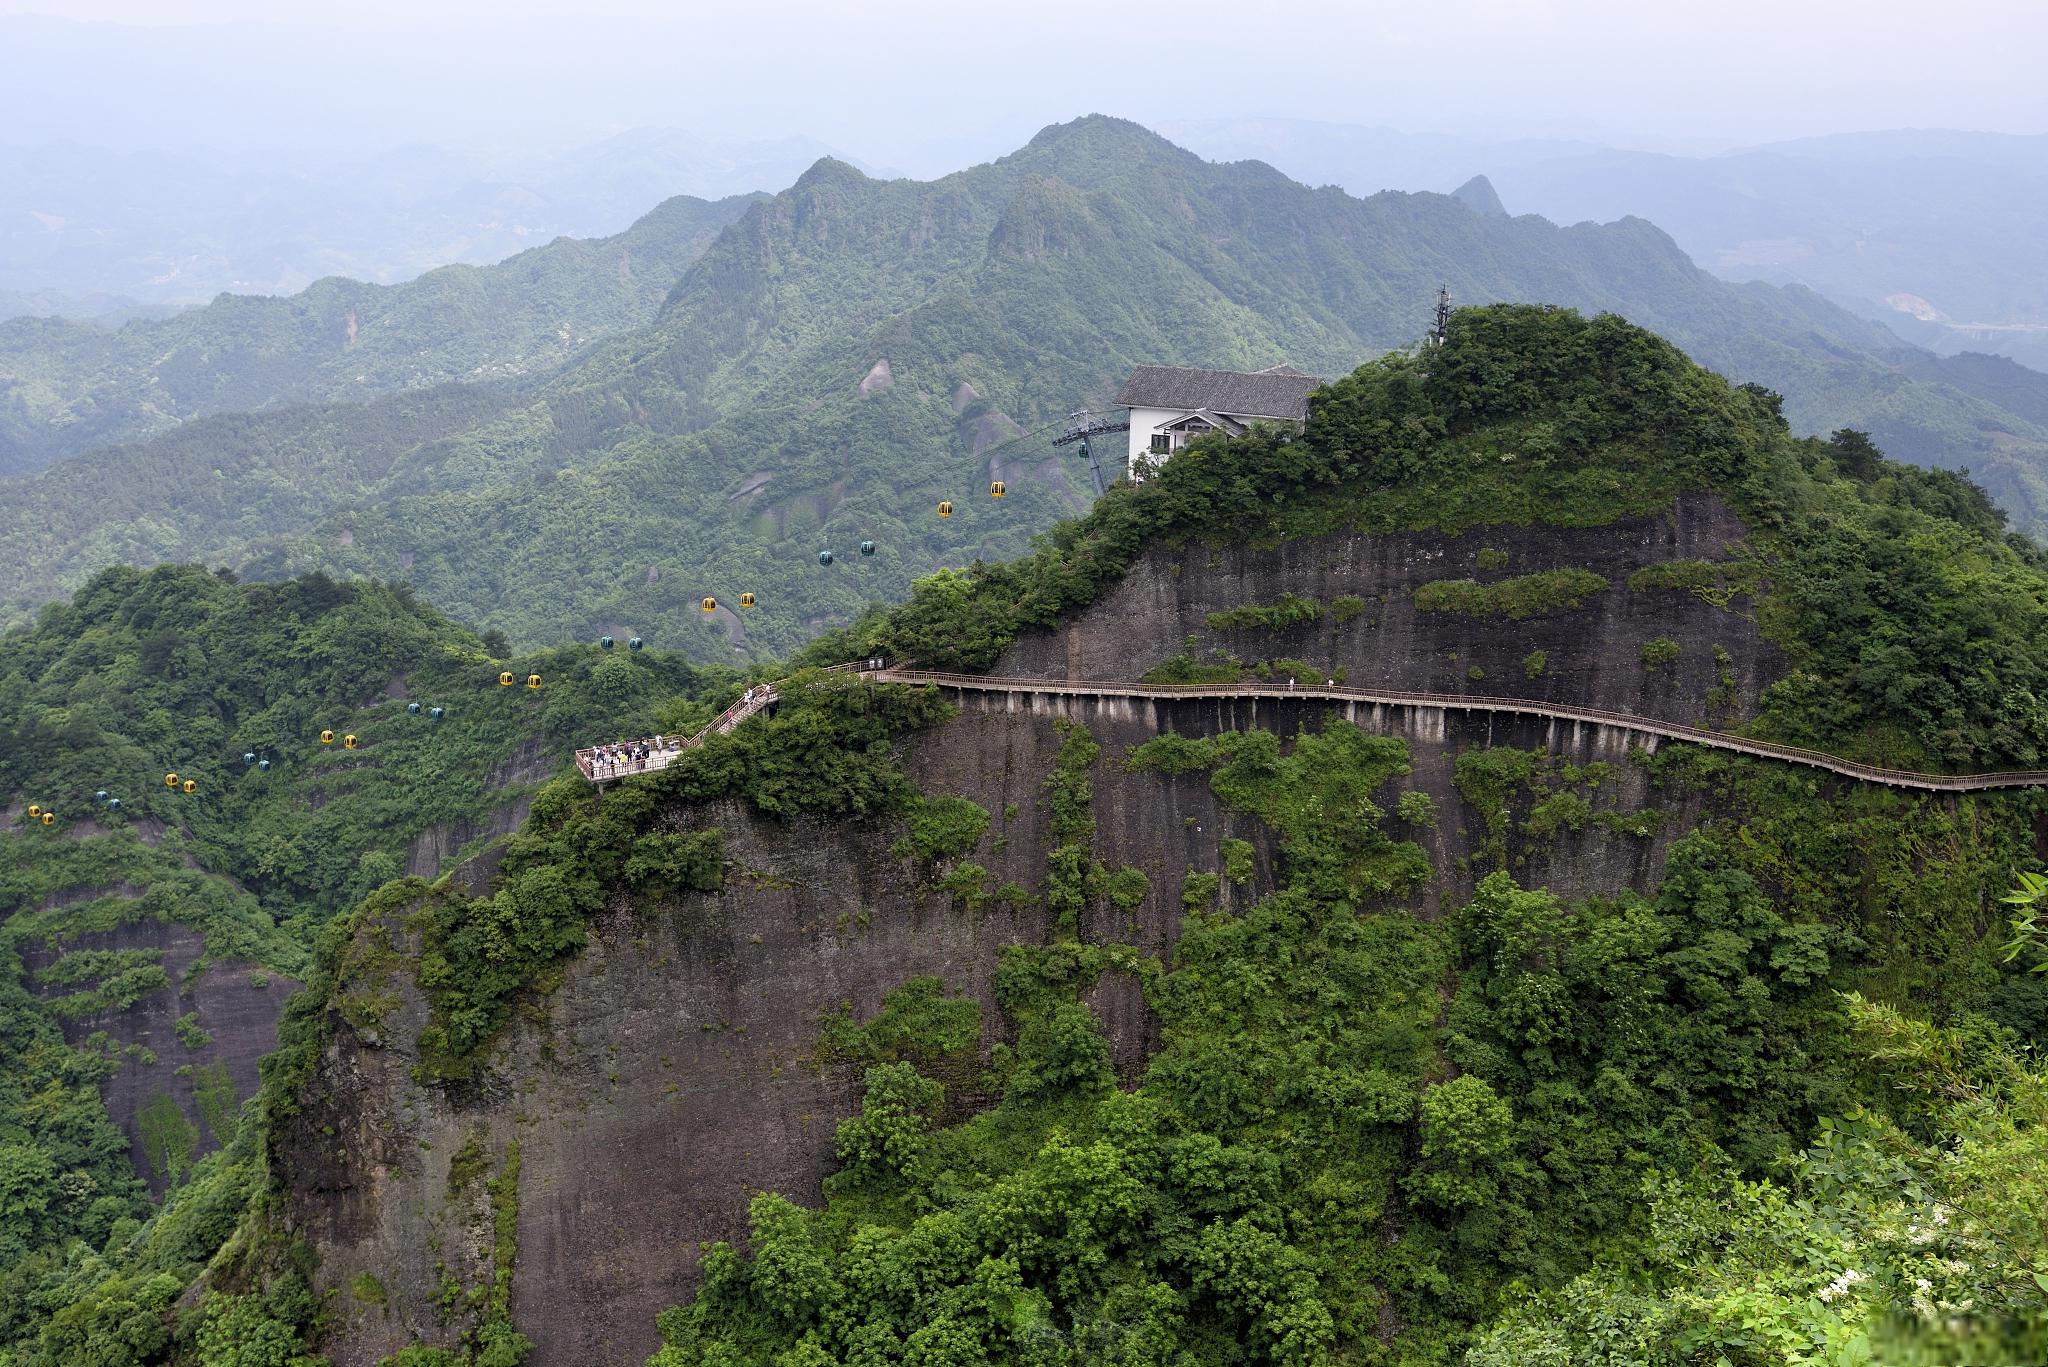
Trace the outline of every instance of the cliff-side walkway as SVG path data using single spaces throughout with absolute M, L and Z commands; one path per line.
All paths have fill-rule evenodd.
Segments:
M 1945 776 L 1858 763 L 1823 752 L 1619 712 L 1530 699 L 1363 688 L 1338 685 L 1245 683 L 1165 684 L 978 675 L 895 668 L 866 669 L 852 666 L 866 682 L 933 686 L 965 693 L 1142 700 L 1242 699 L 1315 700 L 1386 707 L 1528 716 L 1587 725 L 1628 734 L 1678 741 L 1818 769 L 1856 780 L 1895 788 L 1940 792 L 1965 792 L 2048 785 L 2048 769 Z M 678 753 L 702 743 L 708 735 L 724 733 L 777 699 L 773 685 L 756 687 L 751 698 L 731 707 L 703 731 L 647 758 L 643 768 L 597 764 L 588 750 L 576 753 L 584 776 L 598 782 L 666 767 Z

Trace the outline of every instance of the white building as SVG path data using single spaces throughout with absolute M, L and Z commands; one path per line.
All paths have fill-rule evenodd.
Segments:
M 1325 382 L 1284 365 L 1253 373 L 1165 367 L 1138 367 L 1117 395 L 1116 403 L 1130 409 L 1128 467 L 1131 478 L 1139 481 L 1189 441 L 1212 430 L 1240 435 L 1252 422 L 1287 422 L 1298 428 L 1306 422 L 1308 394 Z

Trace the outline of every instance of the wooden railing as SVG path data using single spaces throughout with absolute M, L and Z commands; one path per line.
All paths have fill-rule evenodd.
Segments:
M 1949 775 L 1891 769 L 1848 760 L 1823 752 L 1610 710 L 1519 698 L 1351 687 L 1333 684 L 1296 686 L 1253 683 L 1203 684 L 1156 684 L 963 674 L 851 663 L 830 668 L 829 673 L 857 672 L 867 682 L 934 686 L 968 692 L 1163 700 L 1313 699 L 1359 704 L 1529 716 L 1596 726 L 1796 764 L 1879 785 L 1928 791 L 1963 792 L 2003 788 L 2048 786 L 2048 770 Z M 650 755 L 640 766 L 597 764 L 594 749 L 577 751 L 577 762 L 585 777 L 597 783 L 664 768 L 683 752 L 701 745 L 708 736 L 726 733 L 780 698 L 776 684 L 759 685 L 700 731 Z

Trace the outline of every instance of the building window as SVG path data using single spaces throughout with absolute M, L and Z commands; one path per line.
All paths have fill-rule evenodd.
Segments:
M 1169 434 L 1161 432 L 1152 434 L 1151 439 L 1150 450 L 1155 453 L 1165 454 L 1171 451 L 1171 438 Z

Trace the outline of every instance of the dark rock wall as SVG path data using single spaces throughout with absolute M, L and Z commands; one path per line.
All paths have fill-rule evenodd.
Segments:
M 30 990 L 47 999 L 67 995 L 86 985 L 38 984 L 34 974 L 71 950 L 158 950 L 170 984 L 125 1008 L 61 1021 L 67 1041 L 76 1047 L 97 1032 L 104 1032 L 120 1059 L 101 1090 L 110 1118 L 129 1137 L 131 1157 L 155 1195 L 162 1196 L 169 1176 L 144 1152 L 141 1116 L 144 1108 L 168 1094 L 198 1136 L 194 1158 L 219 1146 L 195 1095 L 199 1071 L 224 1063 L 238 1102 L 254 1094 L 258 1083 L 258 1060 L 275 1046 L 277 1025 L 286 1001 L 300 984 L 247 963 L 217 962 L 191 973 L 204 948 L 200 934 L 186 927 L 157 921 L 138 921 L 105 932 L 68 936 L 60 946 L 29 940 L 19 945 Z M 180 1041 L 174 1023 L 190 1012 L 211 1040 L 195 1051 Z
M 857 1107 L 857 1078 L 816 1058 L 821 1018 L 847 1005 L 865 1018 L 911 974 L 932 973 L 981 999 L 987 1040 L 1003 1037 L 989 985 L 1004 944 L 1045 939 L 1052 927 L 1041 909 L 964 912 L 888 850 L 896 825 L 815 820 L 780 826 L 726 805 L 688 815 L 727 832 L 728 882 L 722 893 L 654 907 L 617 902 L 556 990 L 511 1029 L 482 1081 L 455 1094 L 416 1085 L 408 1075 L 422 1010 L 403 970 L 393 975 L 405 1004 L 372 1045 L 339 1020 L 295 1131 L 281 1141 L 299 1229 L 319 1253 L 321 1287 L 338 1291 L 336 1328 L 324 1349 L 337 1367 L 366 1367 L 408 1342 L 453 1339 L 432 1301 L 444 1267 L 471 1285 L 488 1276 L 477 1209 L 448 1193 L 448 1158 L 473 1134 L 493 1156 L 521 1143 L 514 1321 L 536 1344 L 533 1367 L 640 1363 L 657 1344 L 654 1314 L 689 1294 L 703 1241 L 743 1235 L 747 1199 L 761 1189 L 815 1203 L 831 1163 L 834 1126 Z M 1257 819 L 1222 810 L 1202 777 L 1123 773 L 1122 753 L 1168 726 L 1191 735 L 1256 724 L 1290 734 L 1344 713 L 1319 704 L 1073 704 L 1028 698 L 962 713 L 910 745 L 905 764 L 925 791 L 972 797 L 993 815 L 975 860 L 1039 893 L 1048 843 L 1044 784 L 1059 744 L 1055 715 L 1083 723 L 1105 749 L 1092 774 L 1099 860 L 1144 868 L 1151 888 L 1141 908 L 1087 917 L 1083 935 L 1171 956 L 1187 870 L 1220 871 L 1219 840 L 1245 838 L 1259 851 L 1253 882 L 1224 894 L 1241 906 L 1273 886 L 1273 838 Z M 1436 828 L 1417 832 L 1439 876 L 1415 907 L 1430 916 L 1464 896 L 1477 874 L 1466 867 L 1482 833 L 1450 783 L 1455 754 L 1471 746 L 1555 744 L 1568 759 L 1619 762 L 1614 804 L 1630 811 L 1651 800 L 1642 770 L 1628 766 L 1612 733 L 1472 720 L 1430 709 L 1360 710 L 1357 723 L 1410 737 L 1416 772 L 1400 784 L 1429 790 L 1441 811 Z M 1525 855 L 1523 874 L 1575 895 L 1653 884 L 1665 842 L 1587 830 Z M 1125 1080 L 1137 1079 L 1160 1029 L 1127 976 L 1109 976 L 1091 993 Z M 348 1291 L 366 1273 L 390 1292 L 385 1304 L 365 1303 Z M 1697 814 L 1684 810 L 1667 827 L 1683 830 Z
M 1504 744 L 1616 767 L 1596 806 L 1629 813 L 1662 803 L 1616 731 L 1411 707 L 1353 707 L 1300 700 L 1150 702 L 968 694 L 957 717 L 906 744 L 905 767 L 924 792 L 973 798 L 993 819 L 972 859 L 1033 892 L 1031 907 L 966 913 L 888 849 L 900 831 L 890 823 L 816 820 L 777 826 L 730 805 L 677 815 L 727 832 L 727 887 L 674 905 L 631 906 L 622 894 L 555 991 L 516 1020 L 480 1082 L 455 1092 L 420 1087 L 408 1075 L 423 1009 L 403 969 L 395 972 L 401 1012 L 371 1040 L 341 1022 L 278 1161 L 338 1312 L 327 1350 L 336 1367 L 365 1367 L 411 1340 L 453 1340 L 432 1299 L 445 1271 L 474 1286 L 488 1276 L 488 1239 L 475 1201 L 448 1192 L 449 1156 L 473 1136 L 497 1163 L 515 1138 L 522 1152 L 513 1306 L 516 1325 L 537 1343 L 531 1367 L 638 1364 L 656 1345 L 655 1313 L 690 1293 L 704 1241 L 742 1235 L 748 1197 L 763 1189 L 813 1203 L 832 1164 L 834 1125 L 856 1107 L 858 1079 L 816 1058 L 821 1018 L 846 1007 L 866 1017 L 909 975 L 932 972 L 981 1001 L 987 1043 L 1005 1031 L 989 987 L 1004 944 L 1043 940 L 1053 928 L 1038 903 L 1049 843 L 1045 786 L 1060 744 L 1055 717 L 1085 724 L 1104 751 L 1092 773 L 1097 859 L 1144 869 L 1151 886 L 1138 909 L 1090 912 L 1081 933 L 1171 959 L 1187 871 L 1219 871 L 1222 838 L 1251 842 L 1257 870 L 1246 887 L 1223 886 L 1226 905 L 1244 905 L 1275 885 L 1276 840 L 1257 819 L 1222 809 L 1204 777 L 1123 772 L 1125 750 L 1167 729 L 1197 735 L 1259 725 L 1286 736 L 1339 719 L 1409 740 L 1414 772 L 1381 794 L 1392 832 L 1423 844 L 1436 875 L 1407 907 L 1436 918 L 1465 900 L 1484 868 L 1485 823 L 1452 782 L 1459 753 Z M 1715 644 L 1728 651 L 1744 711 L 1783 664 L 1748 616 L 1675 591 L 1628 591 L 1632 570 L 1665 560 L 1724 558 L 1743 528 L 1721 503 L 1698 495 L 1662 515 L 1587 529 L 1497 527 L 1465 534 L 1341 535 L 1264 550 L 1154 549 L 1098 604 L 1061 630 L 1021 640 L 994 672 L 1055 678 L 1134 679 L 1195 637 L 1250 661 L 1292 655 L 1346 673 L 1353 684 L 1550 698 L 1690 722 L 1706 720 Z M 1655 886 L 1668 841 L 1701 817 L 1685 800 L 1647 837 L 1587 828 L 1544 842 L 1512 834 L 1508 854 L 1517 877 L 1572 898 Z M 1562 567 L 1592 568 L 1614 584 L 1580 609 L 1514 622 L 1414 611 L 1413 589 L 1439 577 L 1493 579 Z M 1128 975 L 1109 974 L 1089 993 L 1126 1082 L 1137 1080 L 1161 1029 Z M 1342 594 L 1368 600 L 1363 615 L 1279 632 L 1209 630 L 1205 613 L 1273 600 L 1287 591 L 1328 604 Z M 1419 830 L 1390 815 L 1401 787 L 1427 791 L 1439 815 Z M 1679 667 L 1652 675 L 1637 652 L 1653 636 L 1681 642 Z M 348 1294 L 366 1273 L 390 1292 L 376 1304 Z M 1500 569 L 1476 568 L 1482 546 L 1506 553 Z M 1540 648 L 1547 668 L 1532 679 L 1522 660 Z
M 1746 598 L 1721 609 L 1686 591 L 1627 589 L 1627 577 L 1639 568 L 1673 560 L 1721 560 L 1745 535 L 1739 519 L 1715 496 L 1689 493 L 1666 513 L 1589 528 L 1495 526 L 1453 535 L 1431 532 L 1341 535 L 1286 543 L 1270 549 L 1154 546 L 1111 593 L 1062 631 L 1033 634 L 1008 651 L 992 673 L 1087 680 L 1134 680 L 1194 640 L 1203 659 L 1219 647 L 1247 662 L 1288 657 L 1344 673 L 1352 686 L 1547 699 L 1693 724 L 1707 723 L 1707 695 L 1718 683 L 1713 646 L 1729 651 L 1745 717 L 1753 712 L 1759 689 L 1785 671 L 1781 653 L 1759 636 Z M 1574 609 L 1518 621 L 1416 610 L 1413 591 L 1431 580 L 1466 578 L 1489 582 L 1565 567 L 1603 574 L 1614 587 Z M 1322 620 L 1281 631 L 1208 628 L 1206 614 L 1275 600 L 1289 592 L 1324 605 Z M 1675 640 L 1682 649 L 1676 666 L 1646 671 L 1638 650 L 1653 637 Z M 1340 624 L 1327 608 L 1346 594 L 1366 600 L 1366 611 Z M 1491 570 L 1477 567 L 1482 548 L 1504 552 L 1507 563 Z M 1531 678 L 1523 662 L 1536 649 L 1546 653 L 1543 673 Z

